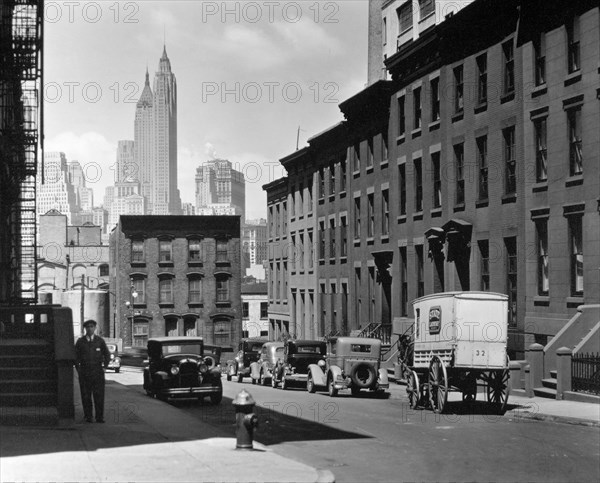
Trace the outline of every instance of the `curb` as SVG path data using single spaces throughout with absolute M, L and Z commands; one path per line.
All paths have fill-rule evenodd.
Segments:
M 539 421 L 545 421 L 558 423 L 591 427 L 600 427 L 600 421 L 596 421 L 587 419 L 583 419 L 565 416 L 561 416 L 539 413 L 521 412 L 517 414 L 508 414 L 510 418 L 516 421 L 524 419 Z

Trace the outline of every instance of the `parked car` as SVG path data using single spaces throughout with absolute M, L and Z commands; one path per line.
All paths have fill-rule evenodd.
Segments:
M 313 340 L 288 340 L 285 344 L 283 358 L 278 361 L 273 371 L 272 383 L 272 387 L 276 388 L 281 382 L 281 388 L 285 390 L 290 386 L 299 384 L 306 385 L 308 378 L 309 366 L 321 364 L 324 365 L 327 347 L 325 341 Z
M 162 337 L 149 339 L 147 344 L 148 354 L 148 363 L 144 370 L 144 379 L 143 386 L 147 394 L 165 400 L 169 398 L 195 398 L 202 399 L 208 396 L 213 404 L 220 404 L 223 392 L 220 372 L 217 368 L 208 366 L 212 361 L 205 358 L 203 339 L 198 337 Z
M 279 359 L 283 359 L 284 351 L 284 342 L 265 342 L 262 346 L 258 361 L 251 363 L 251 376 L 254 382 L 259 381 L 261 385 L 266 385 L 271 381 L 273 369 Z
M 237 382 L 242 382 L 244 377 L 250 377 L 251 373 L 250 364 L 259 360 L 262 345 L 266 342 L 262 339 L 245 338 L 240 341 L 237 354 L 234 360 L 228 361 L 227 380 L 230 381 L 233 377 L 237 377 Z M 253 378 L 253 383 L 257 382 Z
M 379 339 L 356 337 L 338 337 L 330 339 L 327 343 L 327 356 L 324 364 L 310 364 L 307 385 L 308 392 L 314 392 L 321 387 L 326 387 L 330 396 L 335 397 L 339 390 L 349 388 L 353 395 L 357 395 L 361 389 L 368 389 L 374 391 L 389 388 L 387 371 L 380 367 L 381 343 Z
M 120 373 L 121 363 L 121 358 L 119 357 L 118 348 L 117 344 L 107 343 L 107 347 L 110 354 L 110 360 L 108 364 L 107 369 L 112 370 L 116 373 Z

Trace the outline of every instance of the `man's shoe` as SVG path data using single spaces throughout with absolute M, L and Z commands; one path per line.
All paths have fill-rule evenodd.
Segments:
M 97 419 L 96 422 L 99 423 L 105 423 L 105 420 L 103 419 Z

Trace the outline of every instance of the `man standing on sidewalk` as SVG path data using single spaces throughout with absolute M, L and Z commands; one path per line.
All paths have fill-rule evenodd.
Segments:
M 95 412 L 96 422 L 100 423 L 104 423 L 104 402 L 105 382 L 104 369 L 108 364 L 110 360 L 110 354 L 104 340 L 100 337 L 94 334 L 97 324 L 95 320 L 86 320 L 83 325 L 86 334 L 78 339 L 75 346 L 76 354 L 76 366 L 78 373 L 82 403 L 86 422 L 92 422 L 92 396 Z

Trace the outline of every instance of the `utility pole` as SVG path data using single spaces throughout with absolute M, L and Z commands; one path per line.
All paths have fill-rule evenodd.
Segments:
M 85 282 L 84 284 L 85 279 L 83 274 L 82 273 L 81 280 L 81 291 L 80 312 L 80 318 L 81 328 L 83 328 L 84 318 L 84 307 L 85 287 Z

